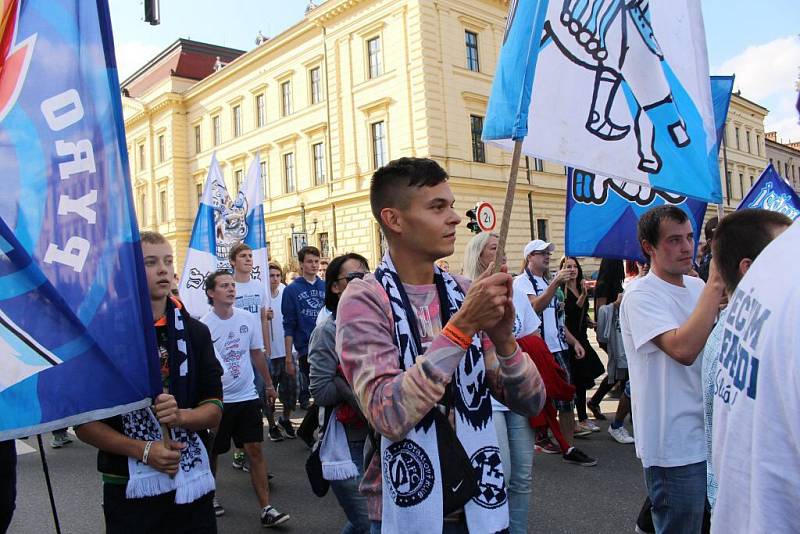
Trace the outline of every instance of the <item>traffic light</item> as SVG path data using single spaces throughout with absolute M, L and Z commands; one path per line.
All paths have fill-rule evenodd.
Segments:
M 152 25 L 156 25 L 160 24 L 160 9 L 159 0 L 144 0 L 144 5 L 145 13 L 144 20 Z
M 478 234 L 482 231 L 479 226 L 477 220 L 477 213 L 476 215 L 477 206 L 471 209 L 467 210 L 465 214 L 468 219 L 467 226 L 468 230 L 469 230 L 473 233 Z

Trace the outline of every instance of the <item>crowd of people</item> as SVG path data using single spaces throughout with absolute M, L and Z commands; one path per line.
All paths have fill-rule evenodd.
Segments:
M 349 252 L 324 262 L 318 249 L 308 246 L 298 252 L 299 271 L 290 281 L 279 264 L 269 262 L 269 284 L 251 278 L 253 251 L 244 243 L 230 249 L 231 270 L 211 272 L 204 282 L 210 308 L 199 318 L 191 316 L 174 293 L 173 250 L 161 234 L 143 231 L 141 238 L 164 389 L 150 408 L 76 427 L 77 437 L 97 448 L 107 532 L 216 532 L 216 520 L 226 512 L 214 483 L 220 456 L 234 446 L 233 467 L 249 472 L 262 526 L 274 527 L 291 519 L 272 504 L 263 438 L 276 442 L 303 436 L 312 447 L 306 469 L 316 494 L 332 490 L 347 519 L 342 533 L 419 532 L 528 532 L 534 452 L 561 455 L 565 463 L 591 468 L 598 462 L 573 444 L 601 430 L 593 420 L 606 420 L 599 403 L 615 390 L 620 402 L 607 431 L 619 444 L 635 444 L 648 492 L 636 527 L 641 531 L 667 533 L 795 531 L 793 512 L 800 500 L 797 419 L 792 409 L 800 392 L 800 370 L 797 356 L 798 272 L 789 259 L 800 247 L 800 228 L 783 215 L 763 210 L 742 210 L 707 224 L 704 249 L 696 264 L 694 231 L 684 211 L 671 205 L 650 209 L 638 222 L 638 237 L 647 263 L 602 259 L 592 300 L 580 259 L 564 256 L 556 266 L 554 244 L 534 239 L 522 249 L 520 273 L 513 277 L 494 233 L 479 233 L 466 245 L 461 275 L 449 271 L 459 218 L 445 171 L 431 159 L 401 158 L 382 167 L 373 176 L 370 192 L 372 212 L 387 239 L 388 249 L 374 271 L 363 256 Z M 290 420 L 298 405 L 308 413 L 300 430 Z M 591 330 L 608 359 L 605 367 L 589 339 Z M 54 446 L 64 446 L 62 432 L 54 435 Z M 634 436 L 624 425 L 630 415 Z

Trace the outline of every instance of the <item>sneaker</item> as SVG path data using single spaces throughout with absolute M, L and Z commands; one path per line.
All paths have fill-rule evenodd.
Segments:
M 561 450 L 559 446 L 551 441 L 550 439 L 544 439 L 538 440 L 535 444 L 535 451 L 546 454 L 560 454 Z
M 291 420 L 287 419 L 280 418 L 278 423 L 282 428 L 283 432 L 287 438 L 292 439 L 296 439 L 296 433 L 293 427 Z
M 608 432 L 618 443 L 623 444 L 631 444 L 635 442 L 635 439 L 629 434 L 627 430 L 624 426 L 620 426 L 619 428 L 615 429 L 610 426 L 608 428 Z
M 233 454 L 232 468 L 236 469 L 243 469 L 246 458 L 243 451 L 236 451 Z
M 597 464 L 597 460 L 590 457 L 575 447 L 571 447 L 563 457 L 564 462 L 573 464 L 581 466 L 594 466 Z
M 601 431 L 601 427 L 600 427 L 593 422 L 587 419 L 586 421 L 583 421 L 583 424 L 593 432 L 599 432 Z
M 287 514 L 279 512 L 272 506 L 267 506 L 261 510 L 261 523 L 263 528 L 270 528 L 287 522 L 291 517 Z
M 215 516 L 219 517 L 225 514 L 225 510 L 221 505 L 218 500 L 216 496 L 214 496 L 213 499 L 213 507 Z
M 575 437 L 579 438 L 588 436 L 592 434 L 592 429 L 587 426 L 584 422 L 579 422 L 575 425 L 574 436 Z
M 592 413 L 593 417 L 597 420 L 607 420 L 607 417 L 602 413 L 600 405 L 593 402 L 590 399 L 587 403 L 587 407 Z
M 242 466 L 241 468 L 244 473 L 249 473 L 250 471 L 249 459 L 245 456 L 245 457 L 242 462 Z
M 57 433 L 59 434 L 54 433 L 50 442 L 50 446 L 55 449 L 60 448 L 67 444 L 72 443 L 73 440 L 70 438 L 66 432 L 62 433 Z
M 279 427 L 276 425 L 268 429 L 270 430 L 268 432 L 269 439 L 273 442 L 279 442 L 284 440 L 284 436 Z

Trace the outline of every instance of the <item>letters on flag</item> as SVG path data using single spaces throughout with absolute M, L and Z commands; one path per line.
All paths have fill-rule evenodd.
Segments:
M 107 2 L 29 0 L 3 2 L 1 52 L 5 58 L 0 78 L 0 168 L 3 178 L 3 192 L 0 196 L 0 440 L 35 434 L 121 413 L 150 404 L 150 399 L 161 390 L 156 345 L 137 227 L 132 209 L 122 114 Z
M 235 199 L 229 196 L 215 153 L 211 162 L 200 205 L 196 216 L 179 289 L 181 298 L 191 315 L 200 316 L 209 308 L 204 288 L 205 278 L 217 269 L 230 269 L 229 252 L 234 245 L 243 242 L 253 249 L 252 278 L 268 284 L 267 255 L 260 172 L 260 158 L 257 154 L 250 166 L 245 180 Z
M 675 194 L 660 191 L 627 181 L 603 177 L 578 169 L 568 168 L 565 244 L 567 254 L 573 256 L 587 256 L 645 261 L 637 236 L 638 219 L 646 211 L 654 207 L 666 204 L 675 204 L 687 213 L 695 232 L 695 243 L 699 239 L 706 210 L 706 203 Z M 733 76 L 713 76 L 711 80 L 717 140 L 721 140 L 729 105 L 733 80 Z
M 700 3 L 695 0 L 515 0 L 510 3 L 508 20 L 483 131 L 483 138 L 510 150 L 515 140 L 523 140 L 522 151 L 528 155 L 581 168 L 594 173 L 710 202 L 722 201 L 704 32 Z
M 785 214 L 794 221 L 800 216 L 800 198 L 788 183 L 777 173 L 772 164 L 769 164 L 747 194 L 740 203 L 737 209 L 754 208 L 770 210 Z

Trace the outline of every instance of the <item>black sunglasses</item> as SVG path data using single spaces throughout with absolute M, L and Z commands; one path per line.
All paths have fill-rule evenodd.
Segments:
M 345 280 L 349 283 L 355 279 L 363 279 L 366 273 L 360 272 L 350 272 L 345 276 L 337 279 L 336 281 Z

